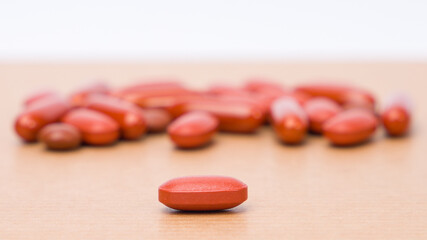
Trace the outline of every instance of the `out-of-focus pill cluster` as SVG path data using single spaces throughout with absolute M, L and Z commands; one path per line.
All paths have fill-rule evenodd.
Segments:
M 382 109 L 377 107 L 377 101 L 372 93 L 356 86 L 328 83 L 314 83 L 298 85 L 292 88 L 287 88 L 269 79 L 248 79 L 242 86 L 214 85 L 203 91 L 190 89 L 186 87 L 178 81 L 157 79 L 138 83 L 114 90 L 104 83 L 94 83 L 83 87 L 71 93 L 68 97 L 62 96 L 53 90 L 46 90 L 33 93 L 24 100 L 24 109 L 15 120 L 15 132 L 26 142 L 40 141 L 52 150 L 66 150 L 75 149 L 83 144 L 94 145 L 109 145 L 121 139 L 128 140 L 136 140 L 148 133 L 167 131 L 173 143 L 180 148 L 198 148 L 209 144 L 217 132 L 244 133 L 252 133 L 265 124 L 270 124 L 280 142 L 290 145 L 303 143 L 308 133 L 322 134 L 335 146 L 352 146 L 368 141 L 381 124 L 389 136 L 403 136 L 409 131 L 411 122 L 410 100 L 404 95 L 394 95 L 384 102 Z

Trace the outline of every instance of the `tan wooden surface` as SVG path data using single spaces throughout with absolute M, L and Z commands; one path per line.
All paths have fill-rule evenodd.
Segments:
M 427 239 L 427 137 L 426 130 L 427 108 L 427 63 L 250 63 L 160 64 L 111 63 L 103 64 L 4 64 L 0 65 L 1 102 L 0 135 L 0 239 L 245 239 Z M 20 111 L 22 98 L 32 89 L 48 86 L 65 93 L 87 80 L 103 77 L 114 86 L 122 86 L 142 76 L 169 76 L 182 78 L 189 86 L 201 88 L 220 80 L 239 84 L 245 77 L 254 75 L 275 77 L 288 86 L 312 78 L 334 79 L 352 82 L 372 90 L 381 99 L 389 93 L 398 90 L 408 92 L 415 101 L 415 124 L 411 136 L 403 139 L 387 139 L 380 130 L 371 143 L 352 148 L 332 148 L 323 138 L 311 136 L 303 146 L 293 147 L 281 145 L 275 139 L 271 129 L 265 127 L 253 135 L 219 134 L 210 147 L 194 151 L 175 150 L 166 135 L 150 135 L 137 142 L 121 142 L 111 147 L 84 147 L 77 151 L 64 153 L 46 151 L 40 144 L 23 145 L 11 130 L 14 117 Z M 213 213 L 183 213 L 170 210 L 157 201 L 157 187 L 166 180 L 180 176 L 203 174 L 228 175 L 244 181 L 249 187 L 249 200 L 233 210 Z

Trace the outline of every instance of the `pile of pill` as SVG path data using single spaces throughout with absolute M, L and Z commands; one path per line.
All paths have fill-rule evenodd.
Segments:
M 42 141 L 49 150 L 70 150 L 78 148 L 83 144 L 92 145 L 111 145 L 120 139 L 127 140 L 137 140 L 147 133 L 167 132 L 173 144 L 179 148 L 192 149 L 207 146 L 218 131 L 236 133 L 252 133 L 265 124 L 270 124 L 276 135 L 278 140 L 287 145 L 302 144 L 308 133 L 320 134 L 326 137 L 333 146 L 352 146 L 367 142 L 381 124 L 389 136 L 403 136 L 409 132 L 411 121 L 411 106 L 409 98 L 403 94 L 391 96 L 378 113 L 374 95 L 365 90 L 353 86 L 328 83 L 320 83 L 304 84 L 288 89 L 275 82 L 262 79 L 250 79 L 242 86 L 215 85 L 203 91 L 192 90 L 185 87 L 178 81 L 162 80 L 140 83 L 114 90 L 104 83 L 94 83 L 76 90 L 67 98 L 52 90 L 37 91 L 24 100 L 24 109 L 15 122 L 15 131 L 26 142 Z M 170 208 L 187 211 L 208 211 L 228 209 L 239 205 L 247 199 L 247 185 L 235 178 L 220 176 L 189 176 L 170 180 L 160 186 L 158 190 L 159 201 Z
M 78 148 L 83 143 L 89 145 L 111 145 L 120 139 L 129 140 L 137 140 L 147 133 L 167 131 L 172 142 L 179 148 L 199 148 L 210 143 L 218 131 L 236 133 L 252 133 L 265 124 L 270 124 L 276 135 L 278 140 L 288 145 L 301 144 L 309 132 L 325 136 L 335 146 L 348 146 L 357 145 L 368 141 L 381 124 L 389 136 L 404 136 L 410 128 L 411 118 L 410 100 L 403 94 L 392 96 L 378 113 L 374 95 L 366 90 L 353 86 L 329 83 L 319 83 L 303 84 L 288 89 L 273 81 L 262 79 L 250 79 L 242 86 L 236 87 L 225 85 L 214 85 L 203 91 L 186 88 L 178 81 L 168 80 L 146 81 L 117 89 L 112 89 L 104 83 L 94 83 L 74 91 L 69 97 L 65 97 L 52 90 L 37 91 L 24 100 L 24 109 L 15 122 L 15 131 L 26 142 L 42 141 L 49 150 L 68 150 Z

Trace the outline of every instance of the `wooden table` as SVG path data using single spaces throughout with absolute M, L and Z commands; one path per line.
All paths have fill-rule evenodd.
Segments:
M 58 63 L 0 63 L 1 103 L 2 115 L 0 119 L 1 136 L 0 185 L 0 239 L 250 239 L 427 239 L 427 138 L 426 129 L 427 109 L 424 105 L 427 100 L 427 63 L 279 63 L 248 63 Z M 111 147 L 85 147 L 73 152 L 62 153 L 46 151 L 40 144 L 23 145 L 11 129 L 14 118 L 21 109 L 21 100 L 31 89 L 48 86 L 66 93 L 87 80 L 103 77 L 114 86 L 122 86 L 142 76 L 168 76 L 181 78 L 192 87 L 203 88 L 216 81 L 226 81 L 238 84 L 246 77 L 255 75 L 273 77 L 281 80 L 289 86 L 308 79 L 333 79 L 351 82 L 372 90 L 381 100 L 389 93 L 398 90 L 406 92 L 412 96 L 415 103 L 414 129 L 410 137 L 399 139 L 386 138 L 380 130 L 371 143 L 352 148 L 333 148 L 322 137 L 310 136 L 303 146 L 292 147 L 279 144 L 269 127 L 263 127 L 257 134 L 247 135 L 219 134 L 212 146 L 197 151 L 184 151 L 175 149 L 166 135 L 150 135 L 137 142 L 121 142 Z M 242 205 L 229 211 L 209 213 L 187 213 L 172 211 L 157 201 L 157 188 L 163 182 L 174 177 L 204 174 L 227 175 L 240 179 L 249 186 L 249 199 Z

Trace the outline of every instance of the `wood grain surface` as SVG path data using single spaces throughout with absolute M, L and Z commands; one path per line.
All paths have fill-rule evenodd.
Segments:
M 424 105 L 427 101 L 427 63 L 318 63 L 314 62 L 286 63 L 275 62 L 267 63 L 211 63 L 0 63 L 1 105 L 0 130 L 0 239 L 265 239 L 427 239 L 427 138 L 426 129 L 427 109 Z M 160 77 L 179 77 L 191 87 L 202 88 L 216 82 L 241 83 L 248 76 L 263 76 L 275 78 L 289 86 L 310 80 L 329 79 L 354 83 L 373 91 L 380 101 L 389 93 L 403 91 L 411 95 L 415 103 L 414 127 L 410 137 L 394 139 L 386 138 L 382 130 L 367 144 L 351 148 L 332 147 L 322 137 L 310 136 L 303 146 L 286 146 L 278 143 L 269 127 L 264 127 L 254 135 L 219 134 L 211 146 L 193 151 L 176 150 L 165 134 L 149 135 L 137 142 L 122 142 L 110 147 L 84 147 L 76 151 L 63 153 L 46 151 L 40 144 L 22 144 L 12 130 L 13 119 L 22 108 L 21 101 L 26 94 L 36 88 L 51 87 L 65 94 L 88 80 L 103 78 L 114 86 L 122 86 L 143 77 Z M 212 213 L 186 213 L 170 210 L 157 201 L 157 189 L 160 184 L 174 177 L 205 174 L 232 176 L 245 182 L 249 188 L 249 198 L 244 204 L 232 210 Z

